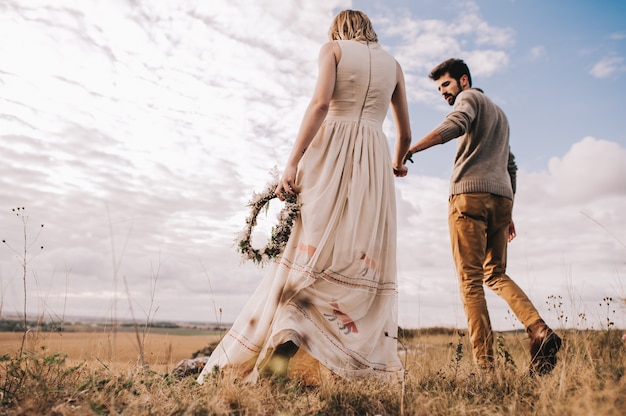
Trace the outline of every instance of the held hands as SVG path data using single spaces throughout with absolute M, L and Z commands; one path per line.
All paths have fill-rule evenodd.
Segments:
M 394 175 L 397 177 L 404 177 L 406 176 L 408 172 L 408 168 L 403 164 L 401 167 L 397 168 L 393 168 Z
M 414 153 L 409 150 L 405 156 L 401 166 L 397 168 L 395 166 L 393 169 L 394 175 L 397 177 L 404 177 L 406 176 L 408 172 L 408 168 L 406 165 L 407 161 L 414 163 L 412 159 L 412 154 Z

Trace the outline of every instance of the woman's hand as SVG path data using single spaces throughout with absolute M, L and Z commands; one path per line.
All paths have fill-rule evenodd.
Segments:
M 297 167 L 287 166 L 284 171 L 283 175 L 275 191 L 276 196 L 282 201 L 286 200 L 285 199 L 285 193 L 290 194 L 296 194 L 300 192 L 299 186 L 297 188 L 296 181 Z

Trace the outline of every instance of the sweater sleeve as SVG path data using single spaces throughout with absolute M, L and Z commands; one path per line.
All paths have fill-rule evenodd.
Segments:
M 507 170 L 510 177 L 512 188 L 514 195 L 516 192 L 516 182 L 517 166 L 515 160 L 515 156 L 514 156 L 509 147 L 509 154 L 507 166 Z
M 461 91 L 457 97 L 452 111 L 448 114 L 444 120 L 436 129 L 442 137 L 442 144 L 461 136 L 470 130 L 473 121 L 477 113 L 477 104 L 475 99 L 473 90 Z

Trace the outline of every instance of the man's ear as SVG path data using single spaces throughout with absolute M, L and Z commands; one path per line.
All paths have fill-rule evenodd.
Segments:
M 460 79 L 461 89 L 464 90 L 469 89 L 470 87 L 469 83 L 469 79 L 467 75 L 465 74 L 463 75 L 462 75 Z

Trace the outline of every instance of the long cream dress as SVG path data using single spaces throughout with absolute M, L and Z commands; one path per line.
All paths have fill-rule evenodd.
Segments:
M 290 340 L 333 372 L 343 377 L 373 375 L 399 377 L 403 370 L 397 351 L 396 214 L 394 179 L 389 146 L 382 127 L 396 83 L 396 61 L 377 44 L 353 41 L 338 41 L 342 52 L 337 68 L 337 79 L 327 118 L 301 160 L 296 181 L 301 185 L 301 211 L 282 256 L 269 266 L 265 276 L 229 331 L 214 351 L 198 379 L 201 384 L 217 367 L 236 366 L 245 372 L 247 381 L 255 381 L 258 376 L 258 367 L 277 345 Z

